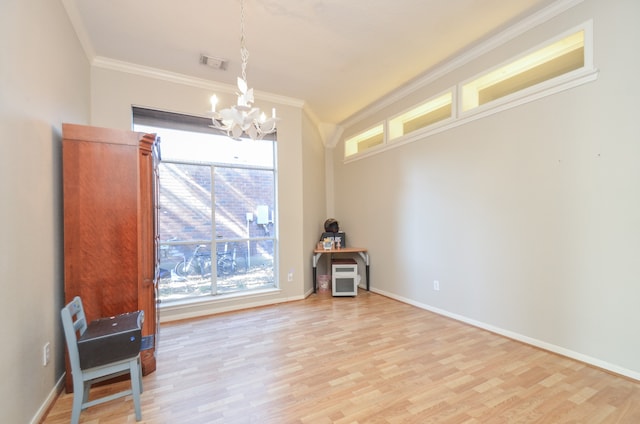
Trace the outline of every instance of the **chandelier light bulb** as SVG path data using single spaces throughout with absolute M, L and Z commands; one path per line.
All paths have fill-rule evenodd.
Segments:
M 216 112 L 216 106 L 218 102 L 218 99 L 216 95 L 215 94 L 211 96 L 210 100 L 211 106 L 211 110 L 212 112 Z

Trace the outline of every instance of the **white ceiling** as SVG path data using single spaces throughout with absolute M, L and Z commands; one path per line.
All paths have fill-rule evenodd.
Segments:
M 247 70 L 247 82 L 258 93 L 268 93 L 302 100 L 320 122 L 339 123 L 381 97 L 477 42 L 553 2 L 555 0 L 246 0 L 246 45 L 250 54 Z M 240 0 L 62 0 L 91 60 L 98 58 L 121 61 L 235 86 L 236 79 L 240 74 Z M 198 64 L 201 53 L 229 60 L 228 70 L 224 71 Z

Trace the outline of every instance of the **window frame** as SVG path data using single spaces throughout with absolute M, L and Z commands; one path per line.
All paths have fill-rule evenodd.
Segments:
M 417 135 L 424 136 L 429 134 L 438 128 L 445 126 L 455 119 L 456 115 L 456 87 L 454 86 L 428 98 L 426 100 L 416 104 L 391 117 L 387 121 L 388 137 L 387 137 L 389 144 L 396 143 L 400 143 L 404 141 L 410 136 L 415 136 Z M 426 125 L 398 136 L 392 136 L 393 121 L 430 104 L 438 101 L 449 94 L 451 109 L 450 116 L 448 117 Z M 427 115 L 437 109 L 433 109 L 426 113 L 418 115 L 414 118 Z M 401 121 L 405 123 L 409 121 Z
M 471 77 L 464 80 L 458 84 L 458 95 L 457 102 L 458 116 L 463 119 L 477 114 L 486 116 L 488 111 L 494 110 L 498 112 L 518 105 L 574 87 L 595 79 L 597 72 L 593 64 L 593 21 L 589 20 L 548 39 L 525 51 Z M 579 32 L 583 32 L 584 36 L 583 46 L 584 56 L 584 62 L 582 67 L 576 69 L 548 79 L 517 91 L 464 111 L 465 86 L 534 53 L 538 52 L 551 45 Z
M 163 157 L 160 161 L 167 164 L 182 164 L 209 167 L 211 178 L 211 191 L 210 195 L 211 209 L 211 240 L 192 239 L 175 242 L 158 242 L 158 253 L 163 245 L 169 248 L 174 245 L 178 246 L 185 245 L 210 244 L 210 252 L 213 270 L 215 268 L 213 261 L 218 259 L 214 255 L 218 243 L 234 243 L 243 242 L 254 243 L 271 242 L 273 249 L 273 284 L 259 288 L 246 289 L 231 291 L 219 291 L 217 273 L 212 272 L 210 282 L 210 292 L 205 295 L 185 296 L 174 299 L 163 299 L 163 303 L 167 306 L 178 305 L 184 303 L 200 303 L 230 296 L 243 296 L 249 294 L 267 292 L 280 289 L 279 284 L 279 243 L 277 219 L 278 213 L 278 189 L 277 140 L 275 134 L 262 138 L 272 143 L 271 156 L 271 165 L 254 164 L 208 161 L 196 159 L 190 160 Z M 251 171 L 264 171 L 271 172 L 273 176 L 273 204 L 272 217 L 273 229 L 271 237 L 247 235 L 241 238 L 217 238 L 217 202 L 215 194 L 216 179 L 215 170 L 220 168 L 239 169 Z M 134 130 L 140 130 L 140 126 L 147 127 L 143 130 L 147 132 L 148 127 L 158 130 L 165 129 L 196 133 L 203 133 L 213 137 L 229 137 L 223 132 L 208 126 L 209 118 L 143 108 L 138 108 L 134 106 L 132 126 Z M 158 236 L 160 240 L 159 222 L 157 222 Z M 136 112 L 143 111 L 137 116 L 141 119 L 136 119 Z
M 373 125 L 362 131 L 361 131 L 346 139 L 344 143 L 344 154 L 345 158 L 357 157 L 366 152 L 382 148 L 386 144 L 387 136 L 387 124 L 386 120 Z M 382 135 L 382 142 L 370 147 L 365 148 L 364 150 L 360 151 L 357 149 L 358 145 L 379 135 Z M 356 147 L 356 151 L 349 154 L 348 152 L 351 148 L 352 143 Z

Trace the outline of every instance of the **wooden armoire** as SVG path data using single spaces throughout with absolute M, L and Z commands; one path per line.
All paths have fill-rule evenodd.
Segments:
M 157 178 L 158 146 L 155 135 L 127 131 L 63 123 L 63 186 L 64 208 L 64 266 L 65 298 L 67 302 L 80 295 L 88 321 L 138 310 L 144 310 L 141 359 L 144 376 L 156 369 L 155 352 L 158 320 L 156 304 L 157 278 Z M 72 391 L 69 365 L 67 364 L 66 392 Z

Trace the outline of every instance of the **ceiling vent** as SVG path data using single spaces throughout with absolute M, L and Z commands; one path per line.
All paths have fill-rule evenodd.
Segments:
M 227 70 L 228 61 L 224 59 L 214 57 L 201 54 L 200 57 L 200 64 L 208 66 L 214 69 L 221 70 Z

